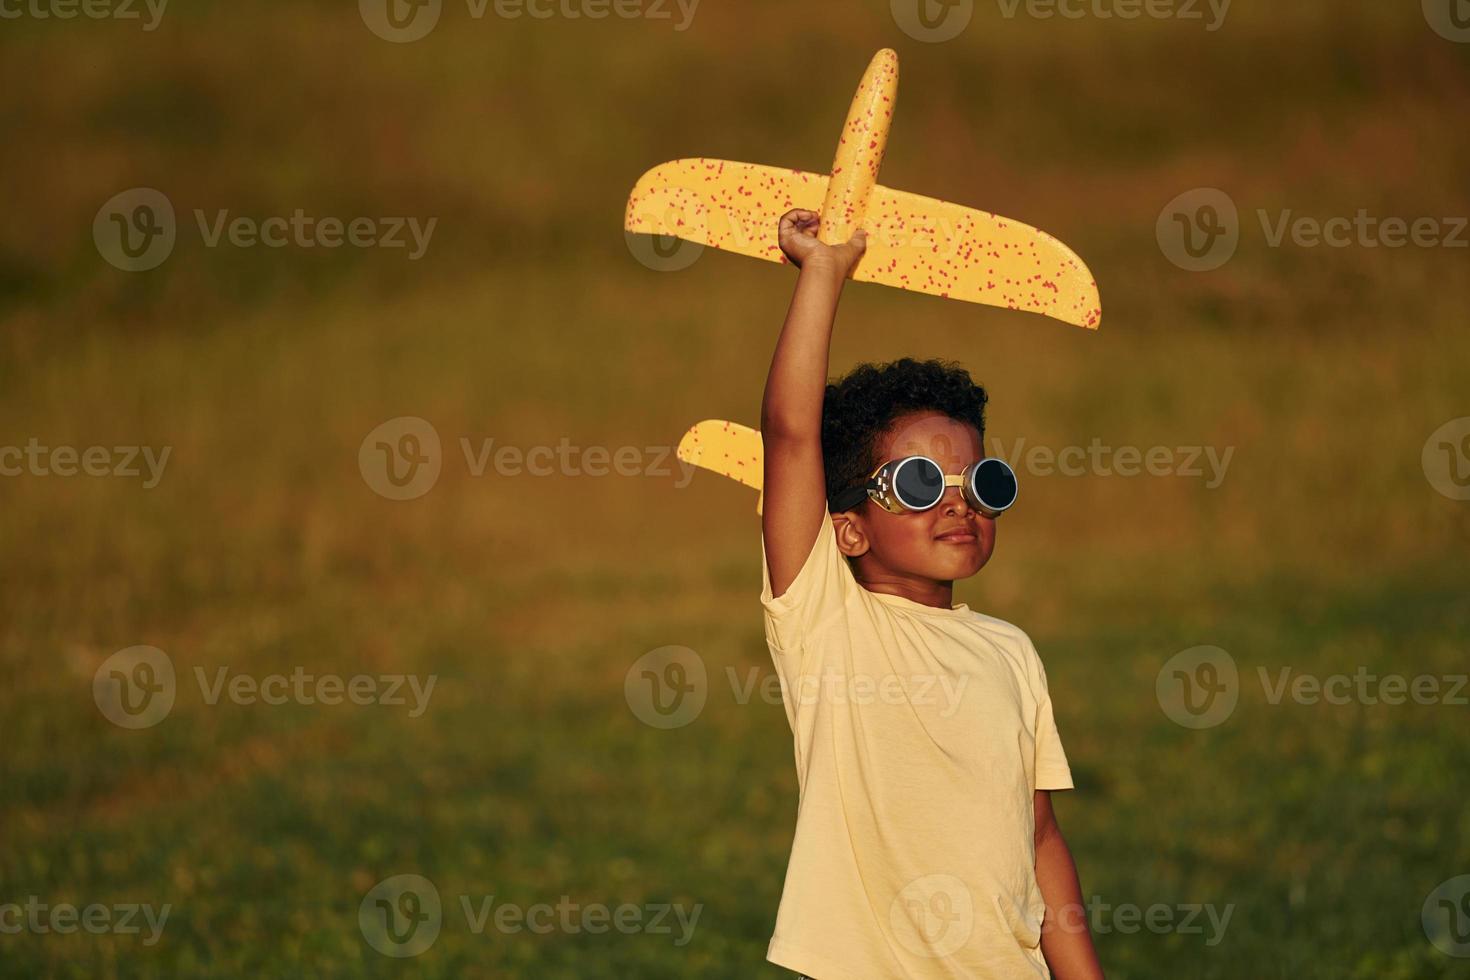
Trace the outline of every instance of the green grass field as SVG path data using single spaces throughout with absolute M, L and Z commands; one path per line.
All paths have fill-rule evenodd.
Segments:
M 654 162 L 697 154 L 825 170 L 850 93 L 873 50 L 897 47 L 904 72 L 884 183 L 1003 212 L 1052 231 L 1086 257 L 1101 284 L 1105 317 L 1096 335 L 1018 314 L 854 284 L 843 298 L 832 368 L 908 354 L 959 359 L 991 390 L 990 437 L 1008 445 L 1232 448 L 1225 477 L 1028 474 L 992 564 L 956 597 L 1028 630 L 1042 655 L 1079 789 L 1057 803 L 1087 893 L 1110 905 L 1232 908 L 1224 935 L 1111 928 L 1096 938 L 1109 977 L 1413 979 L 1470 975 L 1425 936 L 1420 909 L 1437 884 L 1470 871 L 1470 707 L 1273 702 L 1257 674 L 1465 674 L 1470 505 L 1436 493 L 1420 463 L 1429 433 L 1469 411 L 1466 249 L 1270 246 L 1256 216 L 1466 216 L 1470 49 L 1431 32 L 1415 3 L 1351 12 L 1327 3 L 1233 10 L 1219 32 L 1182 22 L 1008 19 L 984 3 L 961 38 L 933 45 L 906 38 L 882 3 L 855 6 L 840 22 L 816 4 L 702 4 L 687 31 L 657 20 L 473 19 L 453 3 L 424 41 L 391 45 L 367 31 L 353 3 L 180 5 L 151 33 L 124 23 L 22 19 L 0 24 L 7 221 L 0 225 L 0 445 L 171 447 L 161 480 L 23 474 L 0 478 L 0 903 L 171 905 L 162 934 L 0 932 L 0 976 L 782 977 L 765 959 L 796 812 L 790 735 L 780 704 L 740 697 L 728 675 L 767 677 L 754 494 L 713 476 L 475 476 L 461 445 L 667 447 L 701 417 L 756 423 L 762 379 L 793 281 L 792 271 L 710 251 L 683 272 L 655 273 L 632 258 L 619 227 L 626 190 Z M 429 250 L 206 247 L 192 212 L 270 215 L 438 217 Z M 208 703 L 194 678 L 230 674 L 434 675 L 430 707 Z M 461 903 L 700 906 L 693 934 L 474 931 Z M 90 227 L 102 201 L 137 185 L 164 191 L 180 216 L 175 252 L 153 272 L 123 273 L 101 260 Z M 1154 222 L 1171 197 L 1202 185 L 1227 190 L 1242 214 L 1239 252 L 1215 272 L 1184 273 L 1160 252 Z M 1205 643 L 1227 649 L 1240 668 L 1240 706 L 1218 727 L 1193 731 L 1169 721 L 1155 696 L 1155 676 L 1174 653 Z M 93 675 L 113 652 L 141 643 L 166 651 L 179 674 L 175 707 L 157 726 L 130 732 L 105 720 L 92 696 Z M 370 430 L 399 415 L 430 420 L 444 442 L 440 480 L 419 500 L 385 500 L 359 474 L 358 448 Z M 409 960 L 380 956 L 359 929 L 359 904 L 379 880 L 411 872 L 431 879 L 445 906 L 434 946 Z M 708 705 L 692 724 L 665 732 L 639 722 L 623 693 L 633 662 L 665 644 L 693 648 L 709 669 Z

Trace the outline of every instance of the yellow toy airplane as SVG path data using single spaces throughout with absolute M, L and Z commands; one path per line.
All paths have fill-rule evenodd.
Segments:
M 847 116 L 830 175 L 756 164 L 701 158 L 679 159 L 656 166 L 639 178 L 626 204 L 625 229 L 631 232 L 666 235 L 770 261 L 785 261 L 776 240 L 780 216 L 794 208 L 816 211 L 820 217 L 819 240 L 829 244 L 845 242 L 861 226 L 868 230 L 867 249 L 852 278 L 997 307 L 1029 311 L 1095 330 L 1102 315 L 1095 279 L 1080 258 L 1058 239 L 1027 225 L 986 212 L 885 187 L 876 183 L 892 119 L 898 85 L 898 57 L 891 48 L 876 53 L 862 79 Z
M 681 439 L 676 451 L 677 459 L 733 479 L 758 491 L 757 514 L 761 513 L 763 498 L 763 442 L 759 431 L 740 424 L 722 420 L 704 420 L 691 427 Z

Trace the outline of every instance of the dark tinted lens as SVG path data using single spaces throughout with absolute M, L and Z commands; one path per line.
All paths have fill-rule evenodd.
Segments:
M 943 475 L 938 466 L 928 459 L 917 457 L 902 462 L 894 476 L 894 487 L 901 503 L 913 509 L 925 509 L 937 503 L 944 493 L 944 482 Z
M 973 481 L 974 493 L 985 509 L 996 512 L 1005 510 L 1015 502 L 1018 490 L 1016 477 L 1008 465 L 999 459 L 990 458 L 980 461 L 974 472 Z

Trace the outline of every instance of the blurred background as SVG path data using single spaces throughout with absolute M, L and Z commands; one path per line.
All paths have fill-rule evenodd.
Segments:
M 1052 232 L 1086 259 L 1102 287 L 1101 331 L 864 284 L 849 285 L 839 316 L 831 370 L 906 355 L 958 359 L 990 390 L 989 447 L 1017 464 L 1024 495 L 1002 524 L 995 560 L 955 598 L 1027 629 L 1042 655 L 1078 789 L 1056 799 L 1110 978 L 1470 976 L 1470 714 L 1465 695 L 1470 484 L 1469 183 L 1470 28 L 1463 2 L 1172 4 L 1130 19 L 1128 1 L 967 3 L 555 3 L 207 2 L 71 7 L 63 0 L 9 0 L 1 8 L 0 469 L 0 976 L 779 977 L 764 960 L 796 818 L 791 736 L 779 701 L 747 686 L 774 674 L 762 633 L 755 492 L 668 458 L 687 426 L 708 417 L 757 425 L 764 372 L 795 280 L 792 269 L 623 235 L 624 199 L 641 172 L 669 158 L 706 156 L 826 171 L 856 81 L 877 48 L 896 48 L 903 75 L 883 183 L 1011 216 Z M 493 905 L 699 909 L 697 926 L 606 930 L 473 927 L 490 897 Z M 699 710 L 657 728 L 637 698 L 640 657 L 668 646 L 688 648 L 706 671 Z M 1438 696 L 1391 703 L 1367 680 L 1338 703 L 1280 689 L 1281 678 L 1436 678 Z M 403 874 L 429 881 L 443 906 L 428 943 L 372 931 L 377 902 L 416 916 Z M 1206 657 L 1232 709 L 1188 715 L 1166 691 L 1174 664 Z M 252 689 L 298 675 L 337 678 L 337 703 Z M 1029 451 L 1108 447 L 1066 473 Z M 1167 929 L 1130 923 L 1116 909 L 1170 909 Z M 540 447 L 559 454 L 549 476 L 513 464 Z M 341 695 L 358 675 L 373 687 L 360 705 Z M 1161 449 L 1153 472 L 1118 453 Z M 1338 218 L 1334 243 L 1310 233 Z

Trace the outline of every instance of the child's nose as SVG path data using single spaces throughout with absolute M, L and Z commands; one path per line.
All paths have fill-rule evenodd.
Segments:
M 958 487 L 947 487 L 941 506 L 945 514 L 952 514 L 956 516 L 963 516 L 968 514 L 970 510 L 968 503 L 965 498 L 962 489 Z

